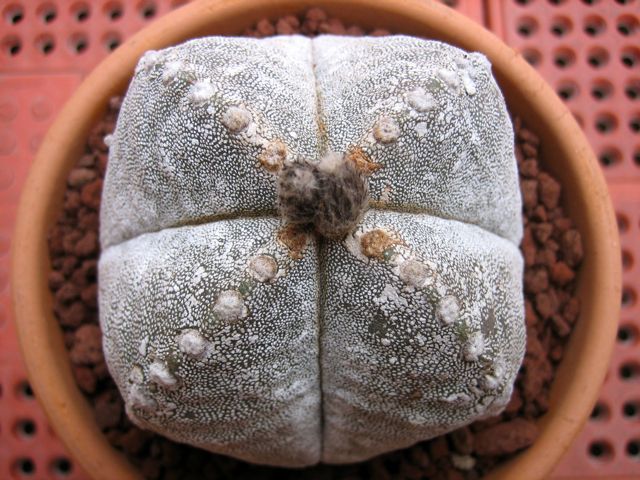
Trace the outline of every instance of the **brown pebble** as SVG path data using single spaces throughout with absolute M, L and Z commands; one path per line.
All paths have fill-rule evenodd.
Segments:
M 563 345 L 559 344 L 557 344 L 551 349 L 550 354 L 550 358 L 555 362 L 560 362 L 563 357 L 564 353 L 564 349 Z
M 71 213 L 75 212 L 82 204 L 81 200 L 81 196 L 79 192 L 72 190 L 67 190 L 65 195 L 64 206 L 66 212 Z
M 65 276 L 61 272 L 57 271 L 50 271 L 48 277 L 48 285 L 51 290 L 58 290 L 62 286 L 65 281 Z
M 63 258 L 61 263 L 60 270 L 65 276 L 69 276 L 73 273 L 78 263 L 78 259 L 72 255 L 68 255 Z
M 539 146 L 539 138 L 532 132 L 525 128 L 523 128 L 518 131 L 518 139 L 525 143 L 531 144 L 536 147 Z
M 539 412 L 538 415 L 541 415 L 545 413 L 549 410 L 549 395 L 548 391 L 545 391 L 545 392 L 539 395 L 535 398 L 535 403 Z
M 66 327 L 77 328 L 82 324 L 86 316 L 86 309 L 84 303 L 79 301 L 75 301 L 66 308 L 63 304 L 57 311 L 59 319 L 61 325 Z
M 85 365 L 97 364 L 103 360 L 102 345 L 102 334 L 98 325 L 85 324 L 76 329 L 74 344 L 70 354 L 71 361 L 76 364 Z
M 559 218 L 563 216 L 563 212 L 561 207 L 555 207 L 557 208 L 551 209 L 548 213 L 548 220 L 552 222 Z
M 82 236 L 82 231 L 74 230 L 64 235 L 63 242 L 63 246 L 64 252 L 68 254 L 75 255 L 75 247 L 77 242 Z
M 531 399 L 533 400 L 526 402 L 522 410 L 522 418 L 529 420 L 536 418 L 541 413 L 536 403 L 534 398 Z M 542 389 L 536 392 L 540 395 L 544 394 Z
M 98 178 L 93 181 L 84 185 L 81 191 L 81 200 L 84 205 L 97 211 L 99 209 L 102 187 L 102 178 Z
M 94 167 L 96 163 L 96 157 L 92 154 L 84 154 L 80 159 L 77 164 L 78 167 Z
M 559 234 L 562 234 L 571 228 L 572 228 L 572 224 L 573 222 L 568 218 L 564 217 L 560 217 L 555 219 L 553 223 L 556 229 Z
M 448 457 L 449 453 L 449 450 L 445 436 L 441 436 L 433 439 L 429 444 L 429 451 L 430 457 L 433 461 L 437 461 L 440 459 Z
M 411 447 L 409 451 L 409 455 L 411 462 L 419 467 L 423 468 L 427 467 L 430 463 L 430 459 L 428 454 L 424 448 L 420 445 L 416 445 Z
M 275 34 L 276 30 L 273 24 L 269 20 L 265 18 L 258 21 L 256 25 L 256 30 L 258 35 L 262 37 L 263 36 L 271 36 Z
M 536 160 L 527 159 L 523 161 L 520 168 L 520 172 L 524 177 L 531 178 L 535 178 L 539 172 L 538 168 L 538 164 Z
M 540 316 L 544 319 L 548 319 L 556 312 L 558 305 L 557 298 L 553 290 L 549 290 L 544 292 L 541 292 L 535 295 L 535 306 L 536 310 Z
M 316 7 L 312 8 L 311 8 L 306 12 L 305 17 L 305 19 L 308 20 L 320 22 L 327 20 L 328 17 L 325 11 L 320 8 Z
M 98 287 L 96 283 L 92 283 L 82 289 L 80 295 L 81 300 L 90 308 L 97 308 L 98 304 L 97 303 L 97 297 Z
M 565 319 L 572 325 L 577 319 L 580 311 L 580 304 L 578 299 L 574 297 L 568 300 L 563 309 L 562 313 Z
M 52 270 L 61 272 L 62 273 L 66 276 L 65 272 L 63 271 L 62 270 L 65 258 L 62 255 L 61 257 L 53 258 L 51 262 L 51 264 Z
M 281 18 L 276 22 L 275 29 L 278 35 L 289 35 L 297 33 L 298 29 L 292 25 L 283 18 Z
M 536 252 L 535 263 L 548 268 L 553 266 L 557 262 L 557 258 L 556 251 L 552 248 L 549 242 L 546 247 Z
M 119 447 L 121 446 L 121 438 L 123 434 L 122 432 L 114 429 L 110 429 L 105 432 L 103 432 L 109 443 L 114 446 Z
M 501 423 L 476 434 L 475 442 L 476 446 L 476 453 L 480 455 L 502 455 L 515 452 L 532 444 L 538 436 L 538 429 L 534 422 L 519 418 L 507 422 Z
M 103 178 L 106 171 L 108 160 L 108 156 L 105 154 L 99 154 L 98 157 L 98 171 Z
M 508 414 L 513 415 L 517 414 L 522 406 L 522 398 L 518 389 L 514 389 L 510 400 L 506 406 L 504 412 Z
M 67 350 L 70 350 L 72 347 L 74 342 L 75 336 L 73 331 L 64 331 L 63 334 L 64 343 Z
M 526 158 L 535 157 L 537 156 L 537 148 L 533 145 L 529 143 L 524 143 L 522 146 L 522 151 L 524 155 Z
M 61 228 L 57 225 L 50 231 L 49 240 L 49 248 L 52 256 L 56 256 L 60 255 L 64 253 L 64 249 L 63 242 L 64 234 Z
M 575 275 L 574 271 L 564 262 L 557 262 L 552 266 L 550 274 L 552 281 L 559 286 L 563 286 L 570 282 L 574 279 Z
M 539 319 L 531 302 L 529 299 L 525 299 L 525 322 L 528 327 L 532 327 L 539 323 Z
M 468 427 L 463 427 L 452 432 L 449 436 L 451 440 L 454 450 L 459 453 L 465 455 L 471 454 L 474 449 L 474 437 L 471 431 Z
M 516 139 L 522 141 L 521 136 L 520 138 L 520 133 L 523 128 L 523 124 L 522 119 L 518 116 L 516 116 L 516 117 L 512 119 L 515 135 L 516 133 Z
M 535 295 L 539 293 L 548 289 L 549 285 L 549 280 L 547 270 L 543 268 L 533 268 L 525 272 L 524 279 L 524 287 L 526 293 Z
M 364 30 L 361 28 L 357 26 L 353 25 L 354 26 L 349 26 L 346 30 L 346 34 L 352 36 L 360 36 L 364 35 Z
M 70 278 L 70 281 L 75 285 L 79 287 L 83 287 L 87 284 L 88 280 L 85 274 L 82 270 L 83 269 L 77 268 L 72 274 Z
M 542 324 L 537 326 L 538 328 L 538 336 L 542 345 L 545 355 L 547 355 L 554 337 L 554 333 L 552 329 L 552 321 L 551 319 L 546 325 Z M 551 328 L 545 328 L 548 324 Z
M 533 209 L 531 216 L 531 219 L 537 222 L 541 222 L 543 223 L 548 221 L 548 215 L 546 210 L 544 206 L 539 204 Z
M 535 398 L 543 389 L 546 382 L 550 380 L 553 374 L 552 367 L 547 357 L 547 351 L 534 333 L 527 338 L 527 350 L 523 364 L 525 371 L 521 378 L 522 394 L 523 401 Z
M 98 239 L 97 235 L 95 231 L 88 231 L 76 244 L 74 252 L 78 257 L 85 257 L 93 255 L 97 253 L 99 247 L 98 243 Z
M 99 379 L 97 380 L 103 380 L 111 377 L 107 366 L 105 361 L 103 359 L 102 361 L 97 363 L 93 368 L 94 375 Z
M 298 32 L 301 24 L 299 18 L 294 15 L 287 15 L 279 19 L 284 21 L 290 25 L 296 32 Z
M 63 303 L 68 303 L 77 298 L 80 292 L 77 286 L 70 282 L 65 282 L 58 290 L 55 294 L 56 301 Z
M 539 186 L 539 191 L 538 193 L 542 202 L 547 209 L 552 209 L 557 207 L 558 205 L 561 192 L 561 185 L 552 177 L 546 173 L 542 173 L 538 176 Z
M 80 209 L 78 216 L 78 225 L 82 230 L 87 231 L 98 231 L 99 225 L 99 216 L 97 212 L 90 211 L 89 209 Z
M 119 424 L 123 409 L 123 401 L 117 392 L 110 390 L 98 395 L 94 402 L 94 416 L 100 429 L 114 428 Z
M 97 277 L 97 263 L 98 263 L 96 259 L 87 259 L 82 262 L 81 268 L 87 278 L 91 279 L 95 281 Z
M 84 393 L 89 394 L 94 393 L 96 386 L 97 380 L 91 369 L 87 367 L 83 366 L 73 365 L 72 370 L 75 380 L 79 387 Z
M 142 451 L 151 434 L 134 427 L 133 427 L 120 437 L 120 444 L 126 453 L 130 454 L 135 455 Z
M 515 155 L 518 168 L 521 169 L 523 162 L 524 164 L 525 158 L 520 144 L 515 144 L 514 149 Z M 522 173 L 520 169 L 519 171 L 521 173 Z
M 89 148 L 96 151 L 105 152 L 105 154 L 108 150 L 108 148 L 104 141 L 104 135 L 100 130 L 95 130 L 89 134 L 88 141 Z
M 525 262 L 525 267 L 530 267 L 534 265 L 536 261 L 536 255 L 537 251 L 535 242 L 533 237 L 531 228 L 529 227 L 524 229 L 523 237 L 521 245 L 521 249 Z
M 537 180 L 523 180 L 521 183 L 521 189 L 523 201 L 523 206 L 527 209 L 531 209 L 535 208 L 538 202 L 538 184 Z
M 67 182 L 72 188 L 76 188 L 81 186 L 95 179 L 96 175 L 96 171 L 88 168 L 73 168 L 67 178 Z
M 388 30 L 379 28 L 374 30 L 369 33 L 369 36 L 374 37 L 378 37 L 387 36 L 391 34 Z
M 501 417 L 495 416 L 497 417 L 489 417 L 479 421 L 477 421 L 470 426 L 473 433 L 484 430 L 497 424 L 502 421 Z M 475 442 L 475 437 L 474 440 Z
M 551 317 L 552 326 L 555 332 L 559 337 L 566 337 L 571 331 L 571 327 L 562 315 L 556 314 Z
M 533 232 L 535 239 L 540 243 L 538 244 L 544 245 L 550 238 L 553 231 L 553 225 L 549 223 L 541 223 L 533 226 Z
M 561 246 L 564 260 L 570 266 L 574 267 L 580 264 L 584 253 L 580 234 L 575 228 L 567 231 L 563 234 Z
M 108 104 L 110 114 L 111 113 L 115 115 L 119 111 L 121 107 L 123 102 L 123 98 L 119 95 L 115 95 L 110 98 Z
M 340 19 L 335 18 L 331 18 L 326 21 L 321 22 L 319 26 L 319 32 L 327 34 L 342 35 L 346 34 L 346 29 L 344 25 Z

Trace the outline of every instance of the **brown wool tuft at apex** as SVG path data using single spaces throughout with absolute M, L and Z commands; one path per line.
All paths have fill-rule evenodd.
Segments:
M 340 240 L 353 231 L 362 217 L 368 205 L 368 187 L 365 177 L 355 161 L 348 161 L 346 156 L 335 153 L 328 153 L 316 163 L 308 162 L 296 162 L 285 165 L 280 172 L 278 184 L 278 193 L 281 215 L 287 224 L 313 228 L 318 234 L 329 239 Z

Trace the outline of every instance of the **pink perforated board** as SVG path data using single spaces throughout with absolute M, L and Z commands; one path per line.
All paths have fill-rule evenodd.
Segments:
M 615 478 L 627 475 L 640 477 L 640 321 L 638 297 L 640 290 L 640 270 L 637 264 L 640 257 L 640 2 L 636 0 L 526 0 L 490 1 L 486 5 L 488 26 L 534 65 L 567 104 L 584 129 L 601 163 L 619 219 L 624 270 L 621 319 L 609 319 L 620 324 L 618 341 L 602 393 L 591 420 L 555 472 L 555 476 L 585 478 L 594 477 Z
M 620 324 L 618 342 L 601 398 L 591 420 L 555 472 L 553 478 L 640 478 L 640 270 L 636 262 L 640 257 L 640 0 L 444 0 L 449 5 L 485 25 L 528 58 L 557 91 L 578 118 L 601 161 L 617 211 L 621 233 L 624 282 L 622 317 L 609 319 Z M 186 1 L 177 0 L 0 0 L 0 478 L 85 479 L 90 477 L 75 464 L 51 430 L 30 389 L 19 352 L 10 306 L 9 249 L 19 194 L 35 151 L 54 116 L 88 71 L 130 35 L 154 19 Z

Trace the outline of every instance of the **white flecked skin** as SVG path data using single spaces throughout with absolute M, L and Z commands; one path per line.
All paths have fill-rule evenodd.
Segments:
M 102 254 L 99 266 L 99 301 L 106 359 L 133 421 L 172 439 L 253 462 L 291 467 L 358 461 L 438 435 L 499 411 L 508 402 L 525 347 L 522 277 L 520 199 L 510 119 L 486 58 L 441 43 L 408 37 L 364 38 L 292 36 L 262 40 L 214 37 L 199 39 L 142 57 L 127 93 L 111 143 L 101 211 Z M 314 237 L 299 259 L 293 259 L 278 237 L 277 174 L 281 162 L 318 161 L 329 152 L 345 153 L 356 146 L 382 167 L 368 177 L 372 205 L 355 231 L 340 242 Z M 379 259 L 365 256 L 362 241 L 371 230 L 381 230 L 394 240 Z

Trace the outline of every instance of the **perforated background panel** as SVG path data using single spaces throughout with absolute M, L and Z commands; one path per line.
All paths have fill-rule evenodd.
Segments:
M 544 77 L 564 100 L 586 133 L 602 166 L 617 212 L 622 244 L 623 278 L 622 314 L 619 323 L 618 341 L 601 396 L 589 423 L 555 472 L 557 476 L 595 477 L 610 478 L 626 475 L 640 476 L 640 351 L 639 347 L 640 317 L 639 313 L 640 271 L 637 262 L 640 257 L 640 2 L 636 0 L 507 0 L 486 2 L 486 18 L 490 28 L 521 53 Z
M 640 478 L 640 269 L 635 261 L 640 260 L 640 0 L 446 0 L 442 1 L 491 29 L 530 61 L 565 100 L 587 134 L 602 165 L 617 212 L 621 235 L 624 282 L 621 319 L 609 319 L 620 323 L 618 342 L 599 402 L 587 426 L 554 473 L 554 478 Z M 79 469 L 51 430 L 30 389 L 19 352 L 10 306 L 9 250 L 19 193 L 35 151 L 54 116 L 88 71 L 133 33 L 186 0 L 0 0 L 0 478 L 87 479 L 88 475 Z

